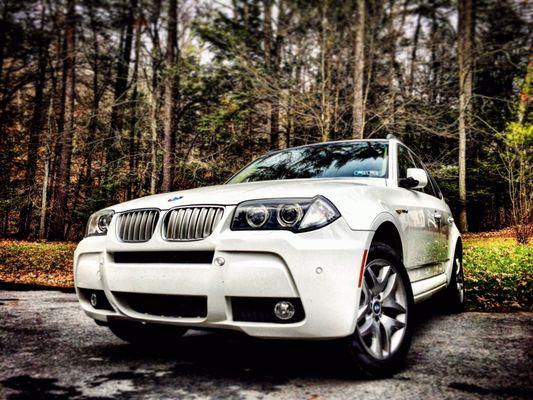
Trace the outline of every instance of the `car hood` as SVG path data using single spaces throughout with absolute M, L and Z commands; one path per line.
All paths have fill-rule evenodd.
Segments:
M 157 208 L 163 210 L 186 205 L 235 205 L 246 200 L 280 198 L 309 198 L 319 195 L 323 195 L 335 203 L 335 198 L 344 192 L 364 191 L 370 187 L 382 187 L 386 185 L 384 179 L 365 178 L 361 179 L 353 178 L 345 179 L 333 178 L 329 179 L 302 179 L 254 182 L 235 184 L 229 184 L 205 187 L 148 196 L 115 205 L 108 208 L 117 212 L 145 208 Z

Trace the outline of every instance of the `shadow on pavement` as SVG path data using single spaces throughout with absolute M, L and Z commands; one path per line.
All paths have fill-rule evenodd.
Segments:
M 95 357 L 102 358 L 105 365 L 142 365 L 147 366 L 169 363 L 174 363 L 173 369 L 166 371 L 174 376 L 189 377 L 203 377 L 207 379 L 220 378 L 244 382 L 258 382 L 274 385 L 282 384 L 293 378 L 313 378 L 343 380 L 366 380 L 367 378 L 349 366 L 344 356 L 342 347 L 338 342 L 332 341 L 262 340 L 251 338 L 242 333 L 226 331 L 218 331 L 206 332 L 193 331 L 170 347 L 162 347 L 150 346 L 138 347 L 126 344 L 111 344 L 98 347 L 87 348 Z M 438 317 L 430 304 L 416 307 L 415 330 L 414 334 L 416 339 L 417 331 L 424 328 L 432 319 Z M 135 372 L 127 372 L 134 378 L 140 378 Z M 409 379 L 399 377 L 400 372 L 395 378 L 404 380 Z M 116 375 L 110 374 L 108 378 L 115 379 Z

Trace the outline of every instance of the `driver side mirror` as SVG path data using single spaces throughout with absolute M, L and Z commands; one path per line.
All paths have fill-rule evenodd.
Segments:
M 407 168 L 407 178 L 399 178 L 399 186 L 403 188 L 412 189 L 420 189 L 425 187 L 428 183 L 428 178 L 426 173 L 424 169 L 418 168 Z

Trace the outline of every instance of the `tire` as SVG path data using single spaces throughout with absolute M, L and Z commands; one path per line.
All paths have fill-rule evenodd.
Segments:
M 178 327 L 169 325 L 144 323 L 133 321 L 110 321 L 108 326 L 112 333 L 120 339 L 133 345 L 152 346 L 156 347 L 158 346 L 171 344 L 176 341 L 187 332 L 187 328 Z
M 413 315 L 414 303 L 411 285 L 405 268 L 399 257 L 391 247 L 382 243 L 371 244 L 365 268 L 359 308 L 357 312 L 357 320 L 355 332 L 346 340 L 347 352 L 349 364 L 367 377 L 375 378 L 386 377 L 391 375 L 403 366 L 411 344 L 413 328 Z
M 447 313 L 459 313 L 464 311 L 465 307 L 465 299 L 464 276 L 462 258 L 462 247 L 460 243 L 457 243 L 454 255 L 452 271 L 449 284 L 442 294 L 440 301 L 442 310 Z

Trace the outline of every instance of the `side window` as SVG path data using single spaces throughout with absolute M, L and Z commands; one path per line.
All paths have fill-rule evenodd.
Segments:
M 428 177 L 428 183 L 426 187 L 425 187 L 423 191 L 428 194 L 438 198 L 440 198 L 440 191 L 437 186 L 435 181 L 429 171 L 416 155 L 415 155 L 411 152 L 412 157 L 415 162 L 417 166 L 417 168 L 421 168 L 424 169 Z
M 416 168 L 423 169 L 425 170 L 427 175 L 427 170 L 426 170 L 421 162 L 418 158 L 413 152 L 409 150 L 409 153 L 414 162 Z M 428 176 L 428 183 L 425 188 L 413 189 L 430 195 L 434 195 L 430 181 Z
M 408 152 L 407 148 L 399 144 L 398 149 L 398 178 L 406 178 L 407 176 L 407 169 L 410 168 L 414 168 L 415 166 Z
M 428 175 L 430 179 L 431 184 L 432 183 L 436 193 L 436 197 L 437 197 L 440 199 L 444 198 L 443 197 L 442 193 L 436 181 L 432 175 L 428 172 Z

